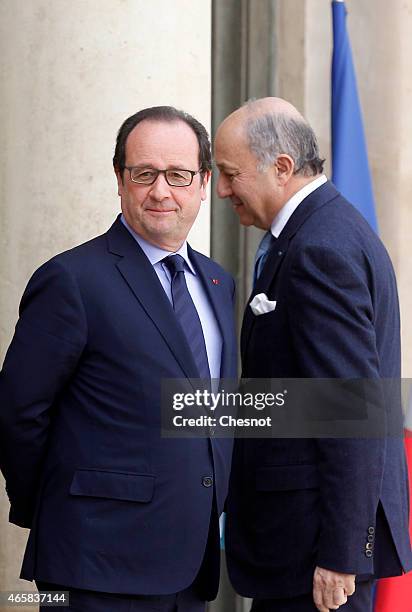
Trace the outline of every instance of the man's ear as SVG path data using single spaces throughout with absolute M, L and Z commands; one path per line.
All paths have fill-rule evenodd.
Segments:
M 280 154 L 277 159 L 275 164 L 277 173 L 277 178 L 280 185 L 285 185 L 293 174 L 295 165 L 293 159 L 289 155 L 285 154 Z
M 206 194 L 206 188 L 209 181 L 211 177 L 211 171 L 209 170 L 210 171 L 205 171 L 201 177 L 201 199 L 202 201 L 206 199 L 207 195 Z
M 116 176 L 118 187 L 118 195 L 120 196 L 122 195 L 123 185 L 123 178 L 121 173 L 120 172 L 119 168 L 114 168 L 114 171 Z

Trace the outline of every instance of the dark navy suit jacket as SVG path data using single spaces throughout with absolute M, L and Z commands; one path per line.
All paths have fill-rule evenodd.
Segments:
M 226 543 L 229 574 L 235 589 L 243 595 L 263 598 L 290 597 L 311 592 L 315 566 L 365 577 L 395 575 L 412 568 L 412 561 L 408 531 L 408 504 L 407 479 L 402 436 L 394 436 L 369 439 L 294 439 L 236 440 L 228 501 Z M 256 317 L 247 305 L 242 332 L 242 376 L 246 378 L 379 378 L 400 379 L 400 328 L 396 281 L 389 257 L 379 239 L 360 215 L 328 182 L 311 193 L 295 210 L 271 251 L 252 295 L 263 293 L 278 303 L 274 311 Z M 400 401 L 395 407 L 401 417 Z
M 197 377 L 196 367 L 189 347 L 155 271 L 134 239 L 118 219 L 106 234 L 53 258 L 34 273 L 24 294 L 15 334 L 6 356 L 0 380 L 0 459 L 11 504 L 10 521 L 31 529 L 21 577 L 80 588 L 117 593 L 160 594 L 177 592 L 191 584 L 201 565 L 211 525 L 209 580 L 203 585 L 205 598 L 214 598 L 217 588 L 219 541 L 216 515 L 211 523 L 213 498 L 215 515 L 221 512 L 226 497 L 232 447 L 230 440 L 160 438 L 160 391 L 162 378 Z M 221 377 L 235 377 L 236 353 L 233 318 L 234 280 L 214 262 L 189 247 L 188 252 L 214 310 L 223 339 Z

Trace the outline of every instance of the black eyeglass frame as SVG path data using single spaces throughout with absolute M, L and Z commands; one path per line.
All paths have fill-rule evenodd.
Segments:
M 159 175 L 159 174 L 163 174 L 168 185 L 172 187 L 187 187 L 191 185 L 193 181 L 194 176 L 198 174 L 202 173 L 202 168 L 196 171 L 188 170 L 189 169 L 175 168 L 162 169 L 152 168 L 147 168 L 139 166 L 124 166 L 124 169 L 127 169 L 129 171 L 130 179 L 133 183 L 142 185 L 149 186 L 153 185 L 156 181 Z M 191 177 L 190 182 L 182 185 L 175 185 L 169 182 L 167 175 L 168 172 L 174 172 L 178 171 L 190 173 Z M 143 170 L 150 170 L 156 173 L 153 181 L 149 182 L 140 182 L 132 179 L 132 172 L 135 168 L 139 168 Z

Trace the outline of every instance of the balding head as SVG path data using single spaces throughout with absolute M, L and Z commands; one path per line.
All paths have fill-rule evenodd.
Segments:
M 245 105 L 235 111 L 224 120 L 217 131 L 216 138 L 230 131 L 237 140 L 246 144 L 257 159 L 259 168 L 263 170 L 276 161 L 277 157 L 281 154 L 289 155 L 294 163 L 294 174 L 299 174 L 305 176 L 314 176 L 323 171 L 323 161 L 319 157 L 319 152 L 317 140 L 313 130 L 298 110 L 290 103 L 282 98 L 272 97 L 268 97 L 260 99 L 248 101 Z
M 218 128 L 215 141 L 215 159 L 220 171 L 218 190 L 220 197 L 230 197 L 243 224 L 267 228 L 277 213 L 292 195 L 322 172 L 324 162 L 319 157 L 318 145 L 314 132 L 304 118 L 292 104 L 280 98 L 269 97 L 249 102 L 229 115 Z
M 305 121 L 303 117 L 293 105 L 284 99 L 276 97 L 268 97 L 260 99 L 251 100 L 228 116 L 220 126 L 229 125 L 233 127 L 245 125 L 246 122 L 267 114 L 272 115 L 282 115 L 293 118 L 296 120 Z
M 280 113 L 304 120 L 302 116 L 299 112 L 290 102 L 278 97 L 266 97 L 260 99 L 248 101 L 244 107 L 242 108 L 247 110 L 248 113 L 258 115 L 269 113 L 274 113 L 272 114 Z

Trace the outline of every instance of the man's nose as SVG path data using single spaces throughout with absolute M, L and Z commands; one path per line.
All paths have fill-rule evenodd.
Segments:
M 155 181 L 150 188 L 150 195 L 155 201 L 160 201 L 166 198 L 170 197 L 171 188 L 167 182 L 164 173 L 159 173 Z
M 221 172 L 218 177 L 216 188 L 217 193 L 220 198 L 224 198 L 228 197 L 232 194 L 231 185 L 231 184 L 228 178 L 223 175 Z

